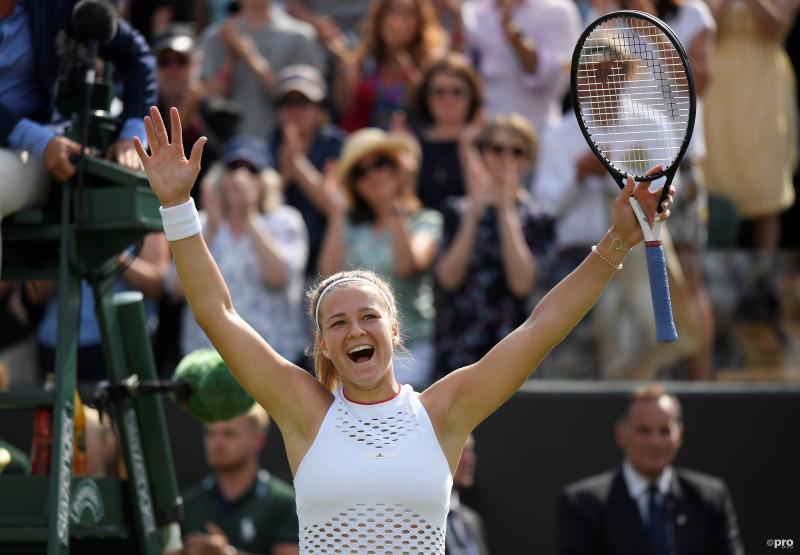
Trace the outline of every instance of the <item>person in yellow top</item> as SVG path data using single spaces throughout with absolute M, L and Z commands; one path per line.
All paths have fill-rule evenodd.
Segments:
M 734 203 L 740 217 L 754 223 L 754 246 L 774 250 L 780 242 L 780 212 L 792 206 L 795 200 L 792 179 L 797 160 L 797 124 L 793 70 L 783 45 L 799 5 L 799 0 L 707 0 L 718 23 L 716 58 L 712 66 L 713 78 L 705 96 L 705 118 L 708 155 L 705 168 L 708 191 L 725 197 Z

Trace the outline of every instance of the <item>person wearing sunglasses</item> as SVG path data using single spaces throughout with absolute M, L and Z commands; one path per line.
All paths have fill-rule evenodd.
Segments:
M 465 180 L 466 196 L 451 198 L 444 212 L 444 229 L 440 256 L 436 264 L 437 293 L 436 302 L 436 369 L 441 376 L 477 361 L 511 330 L 527 319 L 526 300 L 533 290 L 539 275 L 539 261 L 552 237 L 551 221 L 537 212 L 527 200 L 524 180 L 535 164 L 538 144 L 536 134 L 528 121 L 519 114 L 497 115 L 484 125 L 472 123 L 462 137 L 461 152 L 466 168 Z
M 329 172 L 325 189 L 331 197 L 327 228 L 319 260 L 320 275 L 328 276 L 347 268 L 368 267 L 389 281 L 398 298 L 398 311 L 404 325 L 404 341 L 407 352 L 395 357 L 394 368 L 398 381 L 420 387 L 429 386 L 433 359 L 433 308 L 432 277 L 429 272 L 435 257 L 441 230 L 441 216 L 437 211 L 423 208 L 414 188 L 420 149 L 411 136 L 385 132 L 376 128 L 366 128 L 350 135 L 343 146 L 342 155 L 335 173 Z
M 210 131 L 202 115 L 204 97 L 203 90 L 196 71 L 196 60 L 192 54 L 195 48 L 195 40 L 189 28 L 173 25 L 154 40 L 153 51 L 156 61 L 156 75 L 158 87 L 158 107 L 163 118 L 168 115 L 170 107 L 176 106 L 183 115 L 185 123 L 182 130 L 183 146 L 188 147 L 203 135 L 209 136 Z M 220 147 L 215 139 L 204 161 L 204 170 L 219 157 Z
M 459 53 L 450 53 L 426 71 L 414 98 L 416 122 L 420 125 L 418 135 L 422 156 L 417 186 L 418 195 L 425 206 L 442 211 L 447 197 L 464 195 L 462 164 L 458 147 L 458 139 L 467 125 L 478 117 L 483 101 L 480 79 L 468 59 Z

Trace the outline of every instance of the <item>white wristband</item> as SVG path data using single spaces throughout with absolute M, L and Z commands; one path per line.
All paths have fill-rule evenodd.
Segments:
M 188 201 L 178 205 L 166 208 L 160 206 L 159 210 L 162 218 L 165 235 L 168 241 L 175 241 L 189 237 L 200 233 L 202 229 L 199 217 L 195 205 L 194 200 L 190 197 Z

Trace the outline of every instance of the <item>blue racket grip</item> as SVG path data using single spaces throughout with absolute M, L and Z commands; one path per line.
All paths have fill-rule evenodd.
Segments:
M 656 329 L 656 340 L 660 343 L 673 342 L 678 338 L 673 319 L 669 290 L 667 272 L 663 247 L 660 241 L 648 241 L 645 248 Z

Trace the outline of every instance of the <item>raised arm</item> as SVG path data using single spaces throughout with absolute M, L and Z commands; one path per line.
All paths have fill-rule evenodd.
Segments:
M 798 0 L 744 0 L 746 4 L 757 24 L 764 36 L 778 40 L 783 40 L 788 32 L 791 28 L 794 20 L 794 15 L 798 7 Z
M 322 186 L 322 190 L 326 196 L 326 211 L 327 221 L 318 259 L 319 273 L 323 276 L 328 276 L 344 269 L 345 261 L 345 250 L 344 237 L 349 207 L 347 199 L 341 185 L 336 177 L 336 164 L 331 162 L 326 165 Z
M 517 209 L 517 201 L 519 190 L 520 176 L 512 171 L 506 174 L 501 185 L 500 197 L 497 208 L 502 262 L 508 288 L 516 298 L 524 299 L 531 293 L 536 281 L 538 270 L 538 264 L 526 241 Z
M 606 234 L 597 246 L 600 255 L 589 253 L 581 265 L 548 293 L 539 303 L 525 322 L 507 336 L 479 361 L 452 373 L 436 383 L 422 394 L 421 399 L 429 412 L 440 441 L 451 464 L 456 462 L 468 433 L 512 396 L 551 349 L 561 341 L 592 307 L 616 271 L 616 266 L 624 256 L 621 251 L 613 251 L 611 238 Z M 628 197 L 633 193 L 651 219 L 655 213 L 659 192 L 650 193 L 645 182 L 636 186 L 630 177 L 626 188 L 621 191 L 614 204 L 614 234 L 630 247 L 642 240 L 641 229 L 629 205 Z
M 361 78 L 360 59 L 351 52 L 343 49 L 333 52 L 334 58 L 334 64 L 332 88 L 332 101 L 333 105 L 339 113 L 346 114 L 352 111 L 355 106 L 356 99 L 359 82 Z
M 475 246 L 479 226 L 483 213 L 492 200 L 491 195 L 490 177 L 475 146 L 475 142 L 482 127 L 483 116 L 479 114 L 463 134 L 459 141 L 459 156 L 462 163 L 465 189 L 467 193 L 464 208 L 460 215 L 458 230 L 449 245 L 443 251 L 435 269 L 437 281 L 442 288 L 448 291 L 454 291 L 461 287 L 466 277 L 470 258 Z
M 331 396 L 309 374 L 277 354 L 235 311 L 225 282 L 200 233 L 169 242 L 180 281 L 196 320 L 228 365 L 238 381 L 269 412 L 281 429 L 292 467 L 296 468 L 314 436 L 331 401 Z M 170 110 L 172 137 L 177 138 L 171 143 L 157 109 L 153 107 L 145 121 L 151 152 L 148 156 L 137 137 L 134 143 L 153 190 L 164 208 L 177 207 L 189 201 L 191 189 L 198 174 L 205 136 L 196 142 L 188 160 L 183 153 L 180 118 L 176 107 Z

